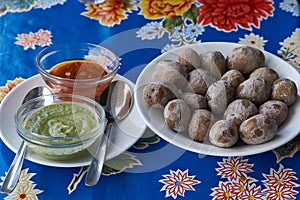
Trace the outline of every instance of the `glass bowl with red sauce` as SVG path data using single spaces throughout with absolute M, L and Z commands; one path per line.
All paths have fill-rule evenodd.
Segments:
M 68 94 L 75 94 L 85 96 L 92 99 L 99 100 L 100 96 L 109 85 L 117 73 L 119 66 L 119 58 L 111 51 L 106 48 L 99 45 L 87 43 L 64 43 L 60 44 L 54 44 L 41 50 L 36 57 L 36 62 L 38 70 L 42 78 L 53 94 L 59 94 L 63 93 Z

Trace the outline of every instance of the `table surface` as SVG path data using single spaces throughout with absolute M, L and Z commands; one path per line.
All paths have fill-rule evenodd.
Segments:
M 299 71 L 300 63 L 300 12 L 299 3 L 295 0 L 258 0 L 254 1 L 232 0 L 215 0 L 182 1 L 154 0 L 108 0 L 100 4 L 86 4 L 81 1 L 71 0 L 31 0 L 19 1 L 2 0 L 0 4 L 0 102 L 17 85 L 38 73 L 35 64 L 35 56 L 41 49 L 54 43 L 69 42 L 88 42 L 102 45 L 114 51 L 121 59 L 119 74 L 135 82 L 139 74 L 150 61 L 162 53 L 186 44 L 217 41 L 240 43 L 266 50 L 288 62 Z M 0 194 L 0 198 L 11 199 L 123 199 L 238 199 L 293 199 L 300 198 L 299 190 L 300 158 L 300 136 L 277 149 L 256 155 L 237 157 L 224 157 L 206 156 L 183 150 L 173 145 L 166 147 L 168 143 L 146 128 L 144 135 L 127 151 L 106 162 L 100 182 L 94 187 L 85 187 L 84 180 L 87 166 L 79 167 L 63 168 L 46 166 L 25 160 L 20 179 L 16 188 L 10 195 Z M 15 154 L 2 142 L 0 142 L 0 174 L 2 181 Z M 170 163 L 165 162 L 169 156 L 180 152 L 184 152 Z M 160 149 L 161 154 L 154 153 Z

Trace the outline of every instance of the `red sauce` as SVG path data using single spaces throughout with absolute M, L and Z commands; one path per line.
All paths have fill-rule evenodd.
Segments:
M 102 79 L 101 78 L 109 73 L 99 64 L 95 62 L 86 60 L 68 60 L 70 61 L 65 61 L 58 64 L 51 68 L 49 73 L 62 78 L 66 78 L 66 80 L 59 80 L 51 79 L 44 77 L 45 82 L 49 87 L 53 93 L 60 93 L 77 94 L 82 95 L 99 101 L 100 96 L 103 92 L 109 85 L 114 76 Z M 78 80 L 87 79 L 92 79 L 95 78 L 94 80 L 81 82 Z M 70 79 L 75 81 L 69 81 Z
M 63 78 L 74 79 L 85 79 L 98 78 L 107 75 L 107 73 L 102 66 L 95 62 L 86 60 L 72 60 L 68 61 L 65 61 L 60 63 L 56 65 L 51 69 L 49 73 L 56 76 Z

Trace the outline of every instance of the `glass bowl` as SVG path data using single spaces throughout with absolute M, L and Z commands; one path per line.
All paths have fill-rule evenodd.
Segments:
M 38 97 L 27 102 L 19 107 L 14 117 L 18 135 L 25 141 L 30 149 L 31 150 L 47 158 L 57 160 L 63 160 L 70 159 L 81 152 L 85 151 L 89 147 L 96 141 L 99 136 L 103 135 L 106 120 L 105 117 L 105 112 L 101 105 L 89 98 L 77 95 L 63 94 L 53 94 Z
M 101 46 L 87 43 L 63 43 L 59 44 L 54 44 L 41 50 L 36 57 L 36 64 L 39 72 L 42 78 L 53 94 L 64 93 L 82 95 L 99 101 L 100 96 L 110 83 L 117 73 L 119 66 L 119 58 L 111 51 Z

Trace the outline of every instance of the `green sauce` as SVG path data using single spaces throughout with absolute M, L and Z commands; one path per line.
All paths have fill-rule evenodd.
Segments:
M 24 123 L 24 128 L 34 133 L 42 135 L 56 137 L 75 136 L 92 129 L 98 125 L 98 122 L 95 114 L 87 106 L 81 105 L 77 103 L 66 102 L 64 103 L 60 103 L 48 105 L 41 108 L 35 111 L 27 117 Z

